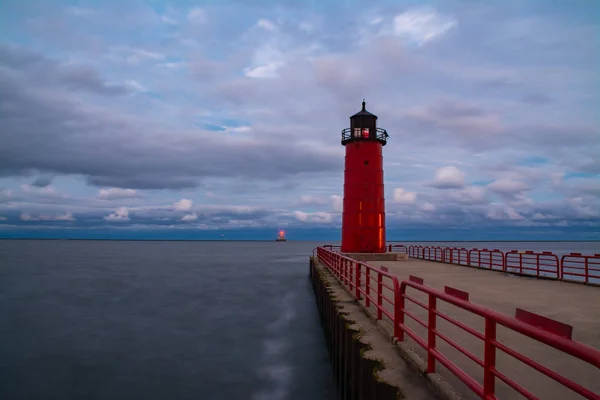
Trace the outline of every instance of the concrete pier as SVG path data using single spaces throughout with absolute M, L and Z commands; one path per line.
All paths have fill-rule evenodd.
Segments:
M 422 278 L 425 285 L 443 291 L 446 285 L 469 293 L 469 301 L 508 315 L 513 316 L 517 307 L 573 326 L 573 339 L 595 348 L 600 348 L 600 288 L 573 283 L 516 276 L 495 271 L 414 259 L 401 261 L 367 261 L 373 267 L 385 267 L 400 280 L 408 280 L 410 275 Z M 552 348 L 500 326 L 498 330 L 498 340 L 522 354 L 596 392 L 600 393 L 600 369 L 566 355 Z M 581 397 L 547 377 L 535 371 L 509 355 L 497 350 L 497 366 L 498 370 L 537 395 L 540 399 L 576 399 Z M 482 359 L 484 349 L 483 342 L 439 317 L 437 328 L 445 335 Z M 484 369 L 439 338 L 437 348 L 467 373 L 482 383 Z M 437 306 L 443 312 L 483 333 L 484 319 L 446 303 Z M 437 371 L 467 398 L 477 398 L 465 385 L 437 362 Z M 422 368 L 427 352 L 409 337 L 401 344 Z M 497 379 L 497 397 L 506 399 L 521 398 L 519 394 Z M 407 310 L 426 322 L 427 311 L 407 301 Z M 427 338 L 426 329 L 407 317 L 406 324 L 422 337 Z M 425 303 L 427 299 L 425 295 L 414 290 L 408 289 L 409 295 Z M 391 324 L 387 332 L 392 335 Z M 391 290 L 385 296 L 392 296 Z
M 338 383 L 338 398 L 345 400 L 370 400 L 374 399 L 385 400 L 409 399 L 418 400 L 433 400 L 443 398 L 453 398 L 447 396 L 451 389 L 435 390 L 401 355 L 397 346 L 393 344 L 374 320 L 370 319 L 350 293 L 323 267 L 311 260 L 310 265 L 310 276 L 317 300 L 317 304 L 333 369 Z M 440 398 L 440 393 L 447 394 Z

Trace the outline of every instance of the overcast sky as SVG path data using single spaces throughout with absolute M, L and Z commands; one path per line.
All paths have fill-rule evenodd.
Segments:
M 600 239 L 599 13 L 595 0 L 414 1 L 78 1 L 0 1 L 0 236 L 34 236 L 42 232 L 64 235 L 125 235 L 178 237 L 181 233 L 204 238 L 245 231 L 274 238 L 278 229 L 286 229 L 289 236 L 318 239 L 325 232 L 337 232 L 341 222 L 344 149 L 340 143 L 340 130 L 349 126 L 349 116 L 359 111 L 362 97 L 391 137 L 384 149 L 387 224 L 392 236 L 405 239 L 418 230 L 420 239 L 488 237 L 490 232 L 501 232 L 501 238 L 511 239 L 530 231 L 531 238 Z

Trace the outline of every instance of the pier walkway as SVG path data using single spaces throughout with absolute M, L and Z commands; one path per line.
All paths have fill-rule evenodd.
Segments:
M 347 259 L 338 253 L 322 249 L 320 260 L 334 272 L 351 292 L 356 292 L 362 303 L 375 313 L 379 302 L 382 321 L 387 320 L 391 336 L 395 336 L 427 365 L 422 368 L 437 372 L 467 398 L 482 398 L 484 389 L 499 399 L 527 398 L 518 393 L 527 394 L 530 398 L 555 399 L 600 398 L 600 287 L 568 282 L 513 275 L 504 272 L 409 258 L 401 261 L 370 261 L 363 263 Z M 510 323 L 477 312 L 477 306 L 503 314 Z M 556 373 L 554 380 L 530 365 L 532 361 Z M 572 385 L 577 385 L 585 391 L 584 396 L 574 393 Z M 534 338 L 523 334 L 523 330 L 534 329 Z M 557 342 L 561 351 L 547 344 Z M 507 379 L 512 383 L 512 387 L 505 383 Z M 397 278 L 394 289 L 393 277 Z

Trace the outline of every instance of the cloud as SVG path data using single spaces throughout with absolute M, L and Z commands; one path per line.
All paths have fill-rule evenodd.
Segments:
M 410 204 L 415 203 L 417 197 L 416 193 L 412 192 L 409 192 L 402 188 L 395 188 L 394 191 L 393 198 L 395 202 L 403 204 Z
M 50 176 L 39 176 L 41 177 L 37 177 L 32 184 L 33 186 L 40 187 L 45 187 L 49 186 L 52 182 L 52 177 Z
M 0 149 L 0 174 L 21 173 L 34 169 L 56 174 L 83 174 L 91 185 L 125 187 L 136 189 L 197 187 L 203 177 L 212 176 L 233 177 L 244 176 L 262 179 L 276 179 L 303 172 L 318 172 L 334 169 L 337 163 L 327 148 L 311 146 L 291 146 L 285 143 L 255 138 L 248 139 L 216 137 L 214 133 L 187 129 L 174 136 L 128 116 L 107 113 L 103 110 L 92 107 L 83 107 L 57 94 L 21 90 L 11 82 L 0 79 L 0 96 L 14 106 L 0 111 L 3 121 L 3 145 Z M 32 148 L 27 145 L 31 141 L 39 144 Z M 128 163 L 129 159 L 137 159 L 135 164 Z M 137 132 L 146 132 L 141 137 Z
M 268 31 L 277 31 L 279 28 L 277 24 L 272 21 L 268 19 L 260 19 L 257 23 L 257 27 L 264 29 Z
M 561 13 L 542 2 L 533 6 L 495 2 L 466 8 L 454 3 L 425 8 L 393 3 L 344 7 L 282 4 L 278 9 L 248 4 L 206 4 L 200 8 L 171 6 L 158 11 L 149 5 L 128 3 L 89 5 L 84 9 L 48 6 L 12 7 L 0 16 L 3 31 L 0 52 L 0 214 L 20 230 L 54 226 L 58 229 L 138 231 L 146 230 L 315 229 L 331 232 L 340 227 L 345 150 L 340 144 L 340 130 L 348 126 L 348 117 L 358 111 L 363 98 L 390 134 L 384 153 L 386 213 L 388 225 L 430 230 L 437 235 L 455 228 L 472 233 L 509 232 L 503 228 L 554 227 L 586 234 L 599 225 L 600 201 L 596 184 L 600 170 L 600 130 L 597 119 L 597 66 L 591 41 L 596 23 L 588 6 L 575 5 L 571 13 Z M 20 221 L 20 214 L 34 216 L 77 215 L 73 221 Z
M 343 208 L 343 200 L 342 196 L 337 195 L 334 195 L 330 196 L 332 203 L 332 208 L 334 212 L 342 212 Z
M 529 186 L 523 182 L 513 180 L 505 179 L 501 179 L 493 182 L 487 185 L 490 190 L 496 193 L 503 195 L 513 195 L 524 192 L 529 189 Z
M 299 211 L 294 211 L 294 215 L 297 220 L 302 222 L 315 223 L 329 223 L 334 219 L 330 213 L 322 212 L 316 212 L 310 213 Z
M 181 200 L 175 203 L 174 202 L 173 208 L 178 211 L 188 211 L 192 210 L 193 204 L 192 200 L 188 199 L 181 199 Z
M 191 213 L 193 214 L 188 214 L 183 216 L 180 220 L 184 222 L 188 222 L 195 221 L 199 218 L 198 217 L 196 213 Z
M 497 205 L 491 205 L 488 212 L 487 217 L 493 220 L 524 220 L 525 218 L 517 212 L 511 207 L 505 207 Z
M 75 221 L 75 217 L 70 213 L 67 212 L 59 215 L 34 215 L 27 213 L 20 213 L 20 221 L 45 221 L 62 222 L 66 222 Z
M 442 35 L 452 28 L 457 25 L 457 21 L 450 17 L 443 16 L 430 7 L 425 7 L 408 10 L 395 16 L 393 27 L 393 33 L 404 38 L 408 41 L 421 45 Z
M 112 188 L 106 189 L 100 189 L 100 190 L 97 196 L 98 199 L 107 200 L 123 199 L 130 198 L 134 198 L 138 197 L 137 191 L 132 189 Z
M 112 213 L 107 216 L 103 217 L 105 221 L 114 222 L 126 222 L 130 220 L 129 214 L 129 210 L 125 207 L 119 207 Z
M 65 198 L 69 196 L 59 192 L 56 188 L 50 185 L 43 186 L 39 186 L 26 184 L 23 184 L 19 186 L 21 193 L 28 195 L 32 195 L 38 197 Z
M 429 184 L 429 186 L 439 189 L 459 189 L 465 187 L 465 174 L 455 166 L 448 166 L 437 169 L 435 179 L 433 183 Z
M 90 66 L 60 63 L 37 53 L 21 48 L 0 43 L 0 66 L 4 68 L 0 73 L 0 84 L 4 78 L 18 82 L 49 87 L 59 87 L 63 89 L 79 91 L 85 91 L 109 96 L 126 94 L 130 91 L 124 84 L 116 83 L 110 83 L 103 79 L 97 71 Z
M 469 186 L 459 190 L 451 190 L 449 194 L 450 199 L 458 203 L 463 204 L 471 205 L 486 204 L 488 203 L 488 195 L 486 189 L 482 187 L 478 186 Z
M 419 209 L 423 211 L 434 211 L 436 210 L 436 206 L 434 204 L 427 202 L 425 202 L 419 205 Z

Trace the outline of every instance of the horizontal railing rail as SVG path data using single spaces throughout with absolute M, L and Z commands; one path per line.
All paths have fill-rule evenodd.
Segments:
M 443 249 L 444 253 L 444 262 L 448 263 L 468 266 L 470 262 L 469 255 L 469 251 L 465 248 L 447 247 Z
M 596 285 L 600 285 L 600 253 L 589 255 L 578 253 L 572 253 L 560 256 L 552 252 L 544 251 L 540 252 L 511 250 L 506 252 L 496 249 L 470 249 L 454 247 L 445 247 L 395 244 L 394 246 L 403 246 L 407 248 L 407 253 L 410 258 L 420 259 L 501 271 L 517 275 L 532 276 L 549 279 L 560 280 Z
M 474 248 L 469 251 L 469 265 L 475 267 L 491 269 L 498 270 L 504 270 L 504 266 L 505 258 L 504 253 L 497 249 L 490 250 L 488 249 L 478 249 Z
M 600 254 L 588 255 L 584 255 L 580 253 L 570 253 L 561 257 L 560 272 L 562 281 L 563 280 L 578 282 L 600 284 Z
M 516 273 L 520 275 L 534 275 L 538 277 L 543 277 L 555 279 L 560 279 L 560 269 L 558 256 L 550 252 L 540 252 L 511 250 L 505 254 L 505 272 Z
M 407 246 L 399 244 L 388 244 L 388 252 L 395 252 L 399 253 L 408 254 L 408 250 Z
M 526 398 L 533 399 L 537 398 L 534 393 L 516 381 L 516 377 L 509 377 L 496 368 L 497 353 L 504 353 L 516 359 L 536 373 L 544 375 L 585 398 L 600 400 L 600 395 L 578 383 L 528 357 L 497 338 L 497 328 L 500 326 L 557 350 L 563 355 L 600 369 L 600 350 L 572 340 L 573 327 L 524 310 L 517 309 L 514 318 L 470 302 L 468 293 L 447 286 L 443 292 L 425 285 L 422 279 L 412 276 L 407 280 L 400 282 L 396 276 L 381 268 L 374 267 L 365 262 L 358 261 L 320 246 L 316 251 L 319 260 L 353 296 L 367 308 L 375 307 L 378 320 L 385 318 L 393 323 L 393 336 L 400 342 L 408 336 L 427 352 L 427 373 L 436 372 L 438 362 L 482 399 L 496 399 L 497 390 L 496 383 L 501 381 Z M 438 328 L 438 321 L 445 321 L 460 329 L 466 334 L 482 341 L 483 357 L 477 357 L 473 352 L 449 337 Z M 483 368 L 483 377 L 467 372 L 456 363 L 454 358 L 448 354 L 439 343 L 446 343 Z M 484 319 L 484 331 L 480 332 L 449 314 L 447 306 L 440 307 L 441 302 L 454 307 L 458 310 Z M 408 326 L 406 318 L 414 321 L 428 333 L 422 336 Z M 417 312 L 408 309 L 409 303 L 425 311 L 427 318 L 420 319 Z M 419 249 L 409 245 L 408 254 L 423 255 L 423 246 Z M 407 292 L 409 288 L 428 299 L 425 303 Z M 589 265 L 589 258 L 582 261 Z
M 411 245 L 389 243 L 386 247 L 387 251 L 407 254 L 411 258 L 421 259 L 459 265 L 488 269 L 506 272 L 511 274 L 582 283 L 596 285 L 600 285 L 600 254 L 587 255 L 579 253 L 570 253 L 560 257 L 556 254 L 548 251 L 537 252 L 528 250 L 524 251 L 512 250 L 505 252 L 498 249 L 472 249 L 452 247 Z M 341 252 L 341 246 L 328 244 L 321 247 L 337 252 Z

